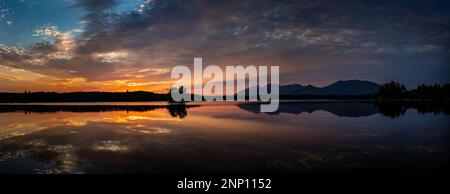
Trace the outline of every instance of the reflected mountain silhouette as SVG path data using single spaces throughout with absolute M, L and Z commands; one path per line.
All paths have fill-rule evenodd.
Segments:
M 341 102 L 335 101 L 333 102 L 286 102 L 280 103 L 278 111 L 269 113 L 268 114 L 276 115 L 282 113 L 298 114 L 305 113 L 310 113 L 321 110 L 329 112 L 338 116 L 352 117 L 356 117 L 369 116 L 378 113 L 377 108 L 370 102 Z M 260 113 L 260 104 L 252 103 L 248 104 L 241 104 L 238 106 L 242 109 L 255 113 Z
M 414 109 L 421 114 L 426 114 L 430 113 L 450 115 L 450 103 L 446 102 L 387 102 L 353 101 L 340 102 L 338 101 L 334 101 L 330 102 L 286 102 L 280 103 L 278 111 L 268 113 L 266 114 L 275 115 L 282 113 L 298 114 L 305 113 L 311 113 L 317 111 L 325 111 L 340 117 L 359 117 L 370 116 L 380 112 L 384 116 L 395 118 L 404 115 L 408 109 Z M 239 104 L 238 106 L 242 109 L 255 113 L 260 113 L 260 104 L 256 103 Z
M 311 113 L 317 111 L 325 111 L 340 117 L 362 117 L 369 116 L 380 113 L 384 116 L 395 118 L 399 117 L 405 114 L 408 109 L 414 109 L 420 114 L 441 114 L 450 115 L 450 103 L 446 102 L 426 102 L 422 101 L 418 102 L 404 101 L 373 102 L 369 101 L 329 101 L 327 102 L 321 101 L 315 102 L 283 102 L 279 104 L 279 109 L 275 112 L 265 113 L 271 115 L 277 115 L 281 113 L 299 114 L 304 113 Z M 71 112 L 105 112 L 116 111 L 139 112 L 144 112 L 159 109 L 167 109 L 170 115 L 182 119 L 188 116 L 188 108 L 198 107 L 202 105 L 175 104 L 167 105 L 0 105 L 0 113 L 17 112 L 24 112 L 25 114 L 38 113 Z M 260 103 L 244 103 L 236 105 L 241 109 L 255 113 L 260 113 Z

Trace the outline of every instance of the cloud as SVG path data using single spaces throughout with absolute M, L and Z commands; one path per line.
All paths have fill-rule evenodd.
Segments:
M 118 4 L 116 0 L 75 0 L 73 6 L 76 7 L 81 7 L 89 11 L 95 12 L 110 8 Z
M 50 37 L 54 37 L 60 35 L 61 33 L 58 29 L 58 27 L 54 25 L 48 24 L 46 24 L 34 30 L 34 34 L 31 36 L 40 36 L 46 38 Z
M 0 46 L 0 65 L 23 69 L 43 74 L 64 80 L 82 78 L 87 82 L 111 82 L 122 80 L 133 85 L 144 85 L 169 80 L 168 70 L 175 65 L 186 65 L 192 63 L 193 57 L 202 56 L 208 64 L 226 65 L 231 63 L 239 65 L 279 65 L 288 82 L 297 82 L 308 73 L 320 71 L 342 64 L 353 64 L 357 66 L 374 65 L 368 61 L 389 64 L 401 57 L 410 56 L 409 62 L 423 55 L 441 56 L 449 53 L 450 34 L 447 27 L 450 20 L 446 12 L 435 12 L 421 8 L 426 5 L 412 3 L 410 7 L 388 2 L 380 2 L 344 1 L 338 4 L 320 1 L 267 1 L 253 0 L 238 2 L 207 1 L 195 0 L 186 1 L 174 0 L 145 0 L 134 9 L 126 12 L 114 12 L 111 8 L 120 4 L 118 0 L 75 0 L 73 7 L 82 8 L 88 12 L 82 19 L 84 28 L 62 33 L 57 27 L 49 24 L 36 29 L 35 34 L 49 38 L 43 42 L 34 44 L 24 49 Z M 431 63 L 444 63 L 440 57 L 432 58 Z M 332 74 L 320 79 L 334 79 Z M 293 71 L 298 76 L 291 76 Z
M 49 42 L 39 42 L 32 45 L 31 44 L 27 50 L 28 54 L 29 53 L 32 55 L 38 55 L 43 56 L 41 55 L 46 55 L 57 52 L 58 50 L 58 49 L 57 45 Z

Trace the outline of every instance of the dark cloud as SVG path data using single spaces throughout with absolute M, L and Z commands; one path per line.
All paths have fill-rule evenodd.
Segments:
M 110 8 L 118 4 L 116 0 L 75 0 L 73 4 L 74 7 L 81 7 L 87 10 L 88 11 L 94 12 L 99 11 Z
M 56 44 L 49 42 L 39 42 L 29 46 L 27 52 L 31 55 L 46 55 L 57 52 L 58 51 L 57 44 Z
M 13 66 L 14 64 L 14 63 L 29 59 L 30 57 L 23 52 L 25 51 L 15 48 L 11 48 L 4 45 L 0 45 L 0 63 L 1 61 L 2 65 L 9 66 Z

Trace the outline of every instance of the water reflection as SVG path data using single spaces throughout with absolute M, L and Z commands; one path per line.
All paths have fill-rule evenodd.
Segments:
M 420 114 L 429 114 L 429 113 L 437 115 L 440 114 L 450 115 L 450 102 L 422 102 L 407 101 L 403 102 L 381 102 L 375 103 L 375 105 L 383 115 L 393 118 L 399 117 L 405 114 L 408 109 L 415 109 Z
M 441 114 L 450 115 L 450 103 L 446 102 L 412 102 L 408 101 L 402 102 L 384 102 L 356 101 L 319 101 L 317 102 L 286 102 L 280 103 L 279 109 L 275 112 L 266 113 L 272 115 L 277 115 L 281 113 L 299 114 L 304 113 L 312 113 L 316 111 L 325 111 L 341 117 L 362 117 L 369 116 L 380 113 L 384 116 L 395 118 L 404 115 L 409 108 L 415 110 L 420 114 Z M 116 105 L 0 105 L 0 113 L 17 112 L 22 112 L 26 114 L 37 113 L 73 112 L 106 112 L 115 111 L 138 112 L 144 112 L 159 109 L 167 109 L 172 117 L 176 117 L 183 118 L 187 117 L 188 111 L 187 109 L 202 106 L 197 104 L 179 104 L 157 105 L 121 105 Z M 256 103 L 242 103 L 236 105 L 241 109 L 256 113 L 260 113 L 260 104 Z
M 181 119 L 185 118 L 187 115 L 187 107 L 184 105 L 170 105 L 168 106 L 167 107 L 167 108 L 169 112 L 172 117 L 177 117 Z
M 376 113 L 380 108 L 368 103 L 355 104 L 351 103 L 337 104 L 317 103 L 313 105 L 305 103 L 282 103 L 277 114 L 256 114 L 252 105 L 172 106 L 140 107 L 82 107 L 62 106 L 54 107 L 42 106 L 0 107 L 0 173 L 136 173 L 169 174 L 189 173 L 194 174 L 235 173 L 251 173 L 255 174 L 344 173 L 361 170 L 417 173 L 437 171 L 448 166 L 449 150 L 448 116 L 429 114 L 422 115 L 411 109 L 407 109 L 402 116 L 394 119 Z
M 287 102 L 285 103 L 281 103 L 277 112 L 269 113 L 267 114 L 273 114 L 288 113 L 293 114 L 310 113 L 321 110 L 329 112 L 338 116 L 355 117 L 369 116 L 378 113 L 378 109 L 370 102 Z M 260 111 L 260 104 L 240 104 L 239 107 L 246 110 L 256 113 Z
M 186 117 L 187 113 L 186 109 L 199 106 L 197 105 L 176 104 L 162 105 L 94 105 L 38 105 L 26 105 L 28 104 L 20 105 L 16 105 L 13 104 L 9 105 L 0 105 L 0 113 L 15 112 L 24 112 L 25 114 L 36 113 L 43 113 L 66 112 L 99 112 L 122 111 L 127 111 L 140 112 L 151 111 L 157 109 L 167 109 L 176 117 Z
M 441 114 L 450 115 L 450 102 L 376 102 L 376 103 L 364 101 L 358 102 L 347 102 L 331 101 L 329 102 L 287 102 L 281 103 L 277 112 L 271 112 L 266 114 L 276 115 L 282 113 L 298 114 L 305 113 L 311 113 L 317 111 L 325 111 L 341 117 L 362 117 L 369 116 L 380 113 L 384 116 L 395 118 L 404 115 L 408 109 L 416 110 L 420 114 Z M 240 104 L 239 107 L 245 110 L 255 113 L 260 113 L 260 105 L 255 103 L 250 104 Z

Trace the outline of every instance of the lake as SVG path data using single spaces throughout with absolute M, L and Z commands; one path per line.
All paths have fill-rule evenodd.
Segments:
M 279 111 L 274 113 L 259 113 L 259 104 L 235 104 L 231 103 L 215 104 L 208 103 L 180 105 L 170 105 L 163 103 L 63 104 L 0 104 L 0 173 L 134 173 L 157 174 L 266 174 L 271 175 L 365 173 L 375 172 L 425 174 L 432 174 L 448 168 L 450 152 L 449 115 L 444 110 L 430 111 L 426 109 L 408 106 L 396 108 L 392 105 L 383 108 L 370 102 L 281 102 Z

